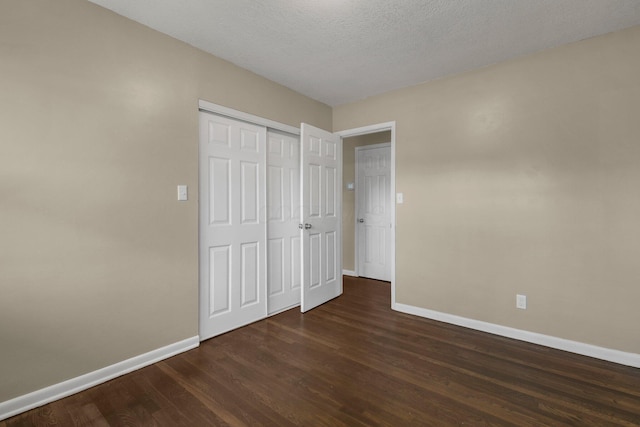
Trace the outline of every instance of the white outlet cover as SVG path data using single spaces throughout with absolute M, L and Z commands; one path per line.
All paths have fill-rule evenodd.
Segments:
M 518 294 L 516 297 L 516 307 L 519 309 L 526 309 L 527 307 L 527 299 L 526 295 L 522 295 Z

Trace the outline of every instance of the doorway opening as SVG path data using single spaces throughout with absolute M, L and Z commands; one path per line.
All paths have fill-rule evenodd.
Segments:
M 342 199 L 343 259 L 343 274 L 347 276 L 370 277 L 391 282 L 391 293 L 392 307 L 395 302 L 395 232 L 396 228 L 395 217 L 396 213 L 395 198 L 395 121 L 337 132 L 343 139 L 343 195 Z M 388 210 L 386 217 L 368 217 L 365 199 L 368 184 L 368 192 L 375 191 L 379 197 L 382 193 L 386 199 L 384 204 Z M 377 173 L 370 173 L 369 184 L 365 182 L 362 165 L 357 167 L 358 152 L 372 153 L 371 162 L 377 163 L 373 169 L 381 170 L 388 166 L 388 181 L 383 184 L 383 178 L 377 177 Z M 388 271 L 381 276 L 379 272 L 374 272 L 363 263 L 363 251 L 367 251 L 366 244 L 369 244 L 369 255 L 379 259 L 384 255 L 388 262 Z M 376 152 L 367 150 L 385 147 L 388 147 L 388 159 L 385 166 Z M 369 242 L 367 242 L 367 223 L 375 227 L 369 227 Z M 371 209 L 379 212 L 380 203 L 373 203 L 378 205 Z M 385 221 L 384 230 L 380 221 Z M 384 242 L 384 248 L 378 246 Z

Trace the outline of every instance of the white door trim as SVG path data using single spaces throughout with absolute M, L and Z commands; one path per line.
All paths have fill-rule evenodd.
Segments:
M 245 121 L 257 125 L 263 126 L 269 129 L 282 131 L 299 136 L 301 132 L 299 128 L 288 125 L 275 121 L 257 116 L 227 107 L 209 102 L 210 101 L 200 100 L 198 102 L 199 110 L 208 112 L 228 117 L 229 118 Z
M 396 125 L 396 121 L 392 121 L 372 125 L 335 132 L 340 137 L 344 138 L 384 131 L 391 131 L 391 195 L 392 199 L 391 208 L 391 221 L 393 225 L 391 232 L 391 305 L 393 308 L 396 303 L 396 289 L 395 287 L 396 277 L 396 205 L 395 201 L 396 195 L 396 142 L 395 144 Z
M 357 221 L 359 210 L 359 201 L 358 192 L 362 190 L 358 186 L 359 166 L 358 155 L 360 151 L 371 149 L 391 147 L 390 141 L 385 143 L 381 143 L 361 146 L 355 147 L 355 202 L 354 206 L 356 215 L 354 219 Z M 356 222 L 354 225 L 355 232 L 354 239 L 354 254 L 355 258 L 354 263 L 355 276 L 360 276 L 362 272 L 359 261 L 359 228 Z M 389 206 L 395 206 L 394 199 L 393 188 L 390 192 Z M 392 229 L 392 241 L 394 240 L 393 227 Z
M 382 148 L 391 146 L 391 142 L 385 142 L 387 143 L 382 143 L 366 145 L 359 146 L 355 147 L 355 150 L 358 151 L 369 149 Z

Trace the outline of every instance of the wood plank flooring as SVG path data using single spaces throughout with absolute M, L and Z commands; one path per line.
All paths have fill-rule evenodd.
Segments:
M 640 426 L 640 370 L 394 312 L 390 308 L 390 287 L 388 283 L 345 277 L 344 295 L 305 314 L 294 309 L 207 341 L 198 348 L 72 396 L 1 422 L 0 427 L 35 426 L 261 426 L 418 426 L 563 426 Z

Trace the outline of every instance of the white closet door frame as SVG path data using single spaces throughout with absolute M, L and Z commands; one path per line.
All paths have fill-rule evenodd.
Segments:
M 335 133 L 344 139 L 350 137 L 386 131 L 391 131 L 391 190 L 394 200 L 391 206 L 391 222 L 392 222 L 391 239 L 391 307 L 396 310 L 396 291 L 395 287 L 396 279 L 396 200 L 396 127 L 396 121 L 391 121 L 367 126 L 339 131 Z

